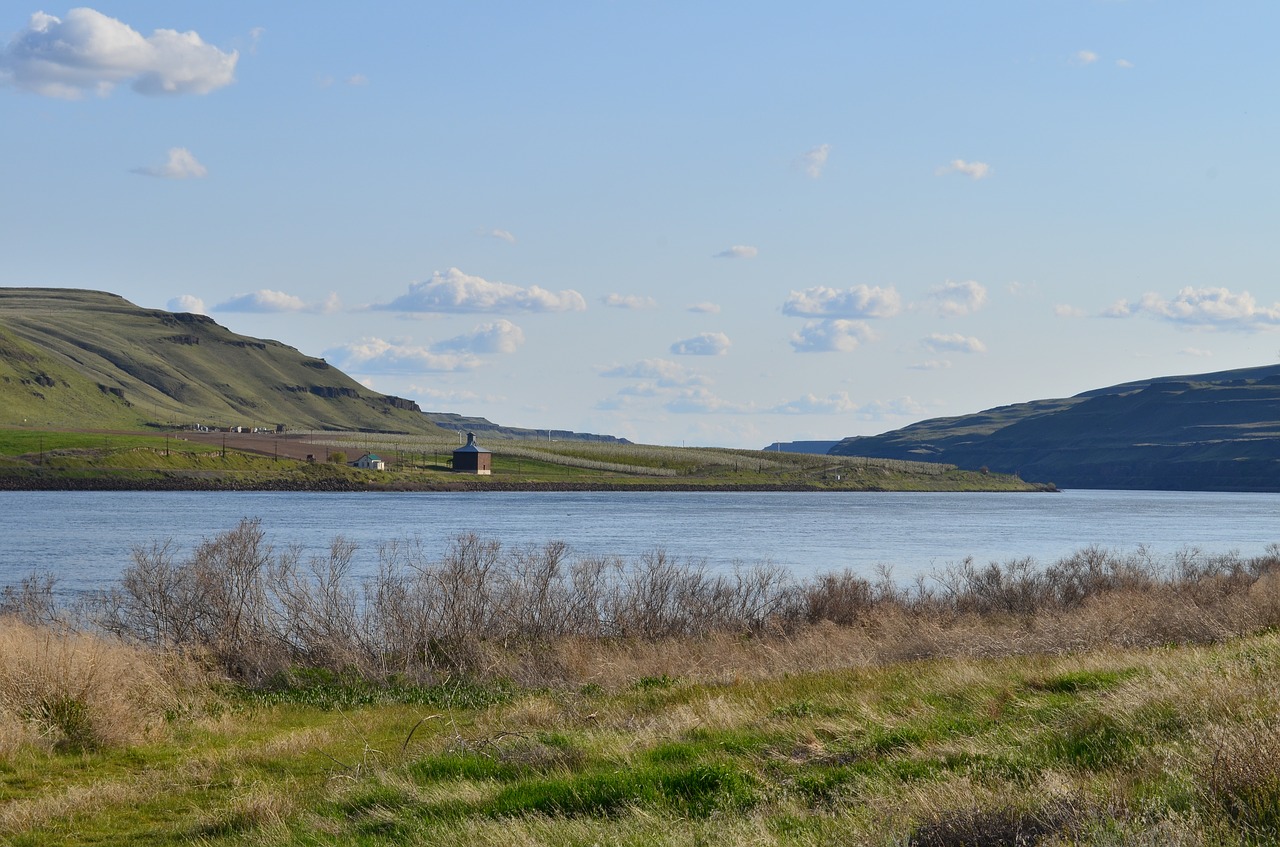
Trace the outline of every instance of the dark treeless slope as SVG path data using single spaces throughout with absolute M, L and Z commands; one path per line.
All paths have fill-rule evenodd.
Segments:
M 962 417 L 933 419 L 882 435 L 844 439 L 830 453 L 953 463 L 959 467 L 1021 474 L 1026 479 L 1051 481 L 1063 488 L 1280 491 L 1280 365 L 1196 375 L 1165 377 L 1102 388 L 1068 398 L 1005 406 Z

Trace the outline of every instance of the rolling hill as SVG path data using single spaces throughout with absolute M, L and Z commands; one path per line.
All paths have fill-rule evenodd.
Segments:
M 972 415 L 928 420 L 876 436 L 848 437 L 831 449 L 830 454 L 945 462 L 968 468 L 1020 474 L 1024 479 L 1050 481 L 1063 488 L 1280 491 L 1280 364 L 1206 374 L 1154 378 L 1089 391 L 1070 398 L 1042 400 L 990 409 Z
M 74 289 L 0 288 L 0 426 L 104 429 L 178 425 L 276 427 L 415 433 L 437 432 L 413 402 L 372 392 L 329 364 L 279 342 L 237 335 L 204 315 L 141 308 L 112 293 Z

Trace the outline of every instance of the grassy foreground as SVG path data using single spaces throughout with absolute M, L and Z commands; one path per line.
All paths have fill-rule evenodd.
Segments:
M 714 448 L 685 448 L 573 441 L 551 442 L 496 439 L 483 445 L 493 452 L 493 475 L 482 477 L 453 473 L 450 466 L 456 435 L 430 436 L 324 432 L 250 436 L 181 432 L 132 434 L 0 429 L 0 488 L 205 488 L 311 490 L 465 490 L 540 488 L 629 489 L 685 489 L 967 491 L 1033 491 L 1053 488 L 1024 481 L 1014 475 L 961 470 L 949 465 L 894 460 L 833 457 Z M 366 452 L 375 452 L 389 463 L 386 471 L 363 471 L 345 464 Z M 309 453 L 316 462 L 303 461 Z
M 377 687 L 322 674 L 294 679 L 292 686 L 253 691 L 210 685 L 166 659 L 99 642 L 70 639 L 8 623 L 0 631 L 5 657 L 0 682 L 0 840 L 13 845 L 93 844 L 512 844 L 981 845 L 1048 844 L 1265 844 L 1280 838 L 1280 739 L 1277 735 L 1280 636 L 1269 632 L 1207 647 L 1091 651 L 1080 655 L 934 660 L 708 681 L 693 667 L 682 675 L 637 676 L 626 685 L 547 689 L 453 683 L 427 687 Z M 83 748 L 39 724 L 98 719 L 50 698 L 14 713 L 19 691 L 61 673 L 61 684 L 96 690 L 89 705 L 120 732 L 111 743 Z M 820 634 L 813 633 L 808 649 L 824 651 Z
M 650 555 L 634 562 L 565 559 L 563 545 L 509 551 L 467 535 L 437 561 L 395 551 L 363 582 L 345 577 L 351 549 L 339 541 L 309 564 L 265 544 L 258 523 L 248 520 L 183 557 L 165 544 L 137 550 L 118 587 L 78 606 L 58 607 L 50 583 L 33 576 L 0 592 L 0 843 L 17 846 L 86 844 L 319 845 L 331 844 L 774 845 L 1257 845 L 1280 841 L 1280 546 L 1260 556 L 1181 554 L 1168 563 L 1090 548 L 1041 568 L 1025 559 L 982 567 L 966 561 L 933 575 L 937 586 L 908 588 L 837 572 L 798 582 L 764 567 L 719 576 Z

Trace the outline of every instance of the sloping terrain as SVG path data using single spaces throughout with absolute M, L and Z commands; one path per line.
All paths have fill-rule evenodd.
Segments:
M 118 296 L 103 292 L 66 289 L 0 288 L 0 426 L 48 426 L 64 428 L 107 428 L 146 425 L 188 425 L 309 428 L 421 433 L 436 431 L 412 402 L 375 393 L 320 359 L 309 357 L 282 343 L 237 335 L 205 316 L 141 308 Z
M 831 450 L 832 454 L 947 462 L 967 469 L 987 468 L 1069 488 L 1280 491 L 1280 364 L 1199 375 L 1165 377 L 1097 389 L 1067 399 L 1045 400 L 995 408 L 972 415 L 928 420 L 878 436 L 847 438 Z

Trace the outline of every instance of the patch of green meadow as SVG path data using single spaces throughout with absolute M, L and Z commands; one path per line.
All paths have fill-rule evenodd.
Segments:
M 1067 834 L 1078 843 L 1117 844 L 1146 827 L 1191 827 L 1199 844 L 1263 844 L 1276 823 L 1268 805 L 1280 801 L 1280 762 L 1259 755 L 1263 730 L 1277 726 L 1277 697 L 1270 684 L 1280 666 L 1280 636 L 1267 634 L 1218 646 L 976 661 L 938 660 L 716 685 L 672 676 L 640 678 L 624 688 L 539 689 L 457 680 L 441 685 L 377 684 L 340 674 L 294 673 L 254 690 L 223 687 L 207 691 L 198 706 L 172 717 L 165 739 L 124 749 L 66 752 L 22 748 L 0 759 L 0 836 L 15 844 L 85 844 L 124 838 L 139 844 L 435 844 L 464 838 L 471 844 L 699 843 L 810 844 L 837 837 L 849 843 L 994 843 L 1002 827 Z M 963 842 L 953 835 L 982 831 L 990 840 Z

